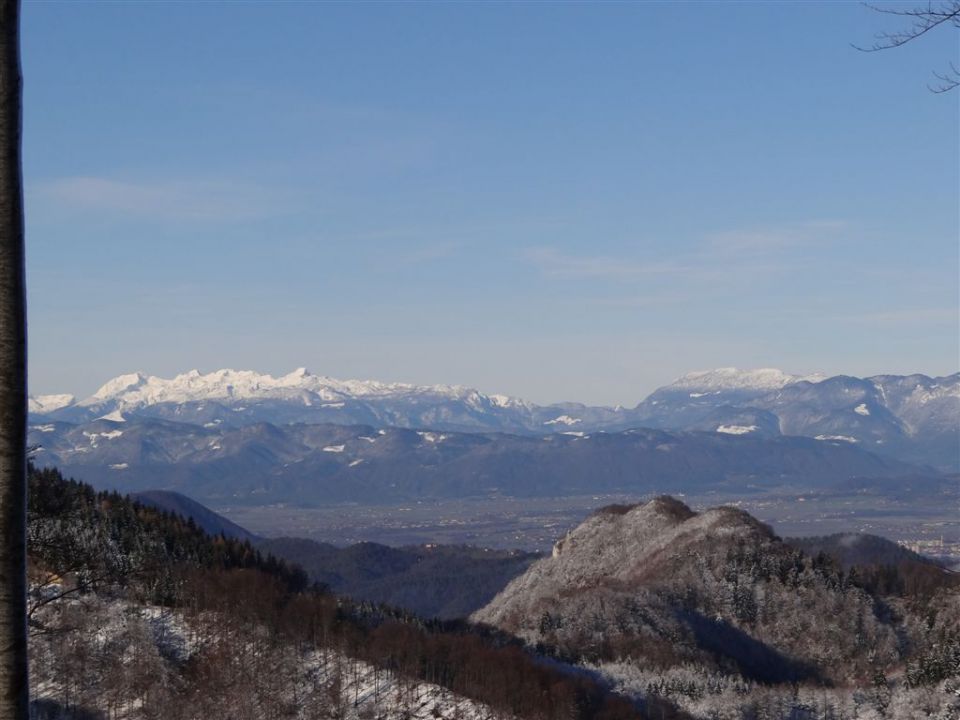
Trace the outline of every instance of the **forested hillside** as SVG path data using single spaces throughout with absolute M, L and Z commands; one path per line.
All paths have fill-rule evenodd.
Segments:
M 473 617 L 598 671 L 637 697 L 667 696 L 698 718 L 833 720 L 837 718 L 955 718 L 960 711 L 960 576 L 906 553 L 876 552 L 862 555 L 868 564 L 846 565 L 823 552 L 811 556 L 781 541 L 769 528 L 739 509 L 724 507 L 697 513 L 673 498 L 659 498 L 642 505 L 608 507 L 592 516 L 557 544 L 552 557 L 541 559 Z M 822 539 L 812 547 L 830 550 L 835 543 Z
M 951 718 L 960 708 L 960 582 L 955 574 L 875 539 L 823 538 L 809 541 L 812 556 L 783 542 L 749 515 L 729 507 L 695 513 L 678 501 L 662 498 L 640 506 L 613 506 L 597 513 L 558 544 L 553 557 L 539 560 L 475 617 L 493 627 L 425 620 L 386 606 L 347 600 L 310 581 L 306 572 L 240 539 L 205 534 L 192 520 L 63 478 L 56 470 L 30 470 L 30 542 L 32 687 L 37 718 L 219 719 L 306 718 L 519 718 L 554 719 L 701 718 L 705 720 L 796 720 Z M 370 569 L 396 571 L 397 584 L 418 582 L 405 551 L 363 560 L 348 556 L 341 567 L 354 583 Z M 836 549 L 860 544 L 865 552 L 845 557 Z
M 427 623 L 389 608 L 346 601 L 308 584 L 304 571 L 261 553 L 246 541 L 207 535 L 192 522 L 112 493 L 97 493 L 85 484 L 63 479 L 56 470 L 30 470 L 30 605 L 32 689 L 37 717 L 261 720 L 266 718 L 431 717 L 603 718 L 684 717 L 657 699 L 639 705 L 613 695 L 586 674 L 540 661 L 508 636 L 480 632 L 464 624 Z

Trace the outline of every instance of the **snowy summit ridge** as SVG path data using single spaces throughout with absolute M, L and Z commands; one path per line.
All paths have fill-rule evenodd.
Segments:
M 805 376 L 789 374 L 774 368 L 767 368 L 744 370 L 732 367 L 703 371 L 697 371 L 685 374 L 668 387 L 679 389 L 712 391 L 721 390 L 778 390 L 788 385 L 803 381 L 817 383 L 827 379 L 822 374 L 816 374 Z
M 58 409 L 72 405 L 76 402 L 75 396 L 68 394 L 55 394 L 49 395 L 30 396 L 28 403 L 29 412 L 39 414 L 51 412 Z
M 491 404 L 500 407 L 518 404 L 517 399 L 498 396 L 487 398 L 477 391 L 466 387 L 445 385 L 421 386 L 403 383 L 385 383 L 377 381 L 348 380 L 344 381 L 313 374 L 302 367 L 280 377 L 244 370 L 223 369 L 204 374 L 195 369 L 169 379 L 137 373 L 119 376 L 107 382 L 89 398 L 78 402 L 79 406 L 97 406 L 107 403 L 115 403 L 120 408 L 135 408 L 162 403 L 180 403 L 213 400 L 312 399 L 328 402 L 335 402 L 348 398 L 423 395 L 439 395 L 466 401 L 485 399 Z
M 195 369 L 168 379 L 138 372 L 114 377 L 89 397 L 79 401 L 67 394 L 30 397 L 30 413 L 36 423 L 82 423 L 97 420 L 118 422 L 149 418 L 213 427 L 258 424 L 324 424 L 406 428 L 444 432 L 503 432 L 527 435 L 566 433 L 617 432 L 633 428 L 707 432 L 763 438 L 786 435 L 853 442 L 870 451 L 955 471 L 960 451 L 956 428 L 960 422 L 960 373 L 942 377 L 882 375 L 872 377 L 797 375 L 770 368 L 744 370 L 730 367 L 690 373 L 657 390 L 633 408 L 593 406 L 572 402 L 538 405 L 509 395 L 489 394 L 461 385 L 420 385 L 369 380 L 340 380 L 312 373 L 302 367 L 279 377 L 250 370 L 221 369 L 205 374 Z
M 79 401 L 71 395 L 44 395 L 31 397 L 31 412 L 42 414 L 73 406 L 80 408 L 101 408 L 110 404 L 113 409 L 132 410 L 158 404 L 215 401 L 299 400 L 308 406 L 312 403 L 334 403 L 352 399 L 375 400 L 428 398 L 460 401 L 476 409 L 511 410 L 529 411 L 537 406 L 515 397 L 501 394 L 486 395 L 475 389 L 459 385 L 418 385 L 407 383 L 389 383 L 372 380 L 340 380 L 312 373 L 303 366 L 279 377 L 250 370 L 221 369 L 204 374 L 195 369 L 168 379 L 139 372 L 120 375 L 106 382 L 92 396 Z M 741 370 L 736 368 L 722 368 L 714 370 L 688 373 L 666 388 L 682 390 L 775 390 L 800 381 L 820 382 L 824 377 L 792 375 L 776 369 Z

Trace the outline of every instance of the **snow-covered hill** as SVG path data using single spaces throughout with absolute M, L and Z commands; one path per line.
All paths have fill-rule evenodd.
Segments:
M 960 587 L 954 573 L 923 562 L 885 566 L 888 574 L 925 575 L 939 593 L 878 590 L 857 578 L 869 577 L 869 568 L 859 567 L 860 575 L 847 575 L 824 556 L 805 556 L 775 536 L 770 529 L 740 509 L 721 507 L 697 513 L 675 499 L 664 497 L 637 506 L 612 506 L 599 511 L 557 543 L 552 556 L 539 560 L 471 618 L 523 637 L 531 645 L 551 647 L 609 678 L 623 691 L 641 697 L 653 692 L 666 694 L 695 717 L 860 718 L 954 717 L 960 706 L 960 675 L 948 659 L 942 673 L 928 673 L 922 688 L 913 669 L 934 663 L 919 656 L 956 657 Z M 889 715 L 878 713 L 875 698 L 868 691 L 878 678 L 882 678 Z M 916 715 L 900 713 L 919 704 L 925 709 Z M 817 690 L 801 700 L 797 693 L 803 687 Z M 926 627 L 920 618 L 932 618 Z
M 163 701 L 189 705 L 195 698 L 177 696 L 180 669 L 212 653 L 223 641 L 210 631 L 211 624 L 223 621 L 209 616 L 201 620 L 176 609 L 141 605 L 88 593 L 80 600 L 66 598 L 55 610 L 40 613 L 48 632 L 31 634 L 31 652 L 36 666 L 31 673 L 32 716 L 40 720 L 79 720 L 102 716 L 86 710 L 71 710 L 71 701 L 89 707 L 107 706 L 116 697 L 122 698 L 124 720 L 154 720 L 164 715 Z M 393 720 L 513 720 L 508 715 L 435 684 L 415 681 L 330 648 L 279 651 L 257 637 L 259 646 L 250 641 L 230 647 L 252 657 L 259 656 L 254 667 L 283 662 L 283 683 L 271 674 L 259 674 L 253 681 L 234 680 L 238 690 L 229 693 L 213 717 L 232 718 L 266 717 L 260 713 L 280 706 L 289 720 L 311 720 L 320 717 L 360 720 L 374 718 Z M 79 654 L 84 662 L 74 664 L 64 655 Z M 242 661 L 233 660 L 238 677 L 245 668 Z M 65 616 L 82 626 L 68 627 Z M 77 686 L 88 693 L 77 698 Z

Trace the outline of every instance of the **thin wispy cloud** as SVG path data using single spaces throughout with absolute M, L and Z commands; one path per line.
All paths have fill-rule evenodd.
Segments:
M 819 221 L 781 228 L 726 231 L 708 235 L 691 251 L 678 254 L 672 257 L 648 260 L 635 256 L 589 255 L 572 255 L 550 246 L 529 247 L 524 253 L 525 258 L 546 276 L 629 280 L 650 276 L 672 276 L 698 280 L 710 276 L 722 277 L 734 270 L 740 273 L 771 273 L 797 267 L 797 254 L 814 243 L 832 239 L 848 225 L 840 221 Z
M 834 241 L 840 232 L 851 229 L 849 223 L 839 220 L 819 220 L 783 227 L 725 231 L 708 235 L 703 242 L 701 256 L 708 256 L 712 254 L 742 257 L 779 253 L 793 248 L 805 248 L 815 244 Z
M 620 258 L 608 255 L 592 256 L 566 254 L 552 247 L 540 247 L 528 248 L 523 255 L 545 275 L 564 277 L 603 278 L 615 278 L 628 279 L 648 275 L 687 273 L 694 269 L 690 266 L 681 262 L 669 261 L 665 262 L 657 261 L 646 262 L 642 260 Z
M 394 275 L 399 269 L 408 270 L 429 268 L 437 263 L 448 262 L 455 258 L 470 245 L 466 242 L 454 240 L 420 241 L 405 235 L 384 235 L 374 249 L 364 254 L 362 258 L 363 267 L 379 274 Z
M 191 221 L 241 221 L 281 214 L 291 211 L 295 205 L 289 197 L 283 196 L 274 190 L 240 183 L 214 180 L 175 180 L 137 181 L 117 180 L 100 177 L 68 177 L 41 183 L 28 188 L 27 203 L 39 205 L 44 211 L 75 212 L 96 212 L 122 218 Z
M 670 292 L 608 297 L 594 297 L 581 300 L 577 298 L 576 302 L 595 307 L 630 309 L 657 309 L 668 305 L 673 306 L 687 304 L 691 301 L 688 295 Z
M 399 258 L 400 262 L 410 265 L 416 265 L 451 258 L 466 247 L 467 243 L 463 241 L 451 240 L 428 243 L 410 248 L 406 255 Z
M 839 323 L 873 326 L 893 326 L 916 325 L 920 326 L 941 325 L 955 327 L 960 323 L 960 308 L 954 307 L 929 307 L 925 308 L 902 309 L 833 315 L 830 319 Z

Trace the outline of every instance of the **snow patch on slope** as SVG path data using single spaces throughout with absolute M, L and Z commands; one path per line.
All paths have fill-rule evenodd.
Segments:
M 571 426 L 583 422 L 578 418 L 574 418 L 565 414 L 543 423 L 545 425 L 557 425 L 561 424 L 567 426 Z
M 756 425 L 745 426 L 735 425 L 721 425 L 716 428 L 716 432 L 725 434 L 740 435 L 750 433 L 756 431 L 759 427 Z
M 453 692 L 439 685 L 404 677 L 393 671 L 356 659 L 341 651 L 329 648 L 294 649 L 286 656 L 293 663 L 289 669 L 310 686 L 325 689 L 329 706 L 322 709 L 340 712 L 331 716 L 351 720 L 371 718 L 418 720 L 516 720 L 514 716 L 496 711 L 489 706 Z M 211 642 L 209 629 L 196 619 L 179 611 L 153 606 L 139 606 L 124 600 L 109 600 L 95 594 L 84 597 L 83 612 L 97 616 L 100 628 L 94 639 L 84 638 L 87 651 L 93 645 L 114 647 L 125 656 L 150 650 L 181 665 L 193 658 Z M 58 702 L 68 695 L 59 678 L 38 682 L 32 677 L 31 693 L 34 699 L 48 699 Z M 316 717 L 315 708 L 297 702 L 296 695 L 275 698 L 294 711 L 286 716 L 293 718 Z M 127 720 L 139 720 L 147 716 L 137 702 L 129 702 L 121 716 Z M 52 652 L 46 636 L 39 639 L 31 638 L 31 645 L 46 658 Z M 79 599 L 69 598 L 56 605 L 58 609 L 67 606 L 81 608 Z M 263 651 L 245 646 L 245 651 L 251 654 Z M 203 619 L 216 622 L 216 614 L 210 614 Z M 134 638 L 142 644 L 135 648 L 132 642 Z

